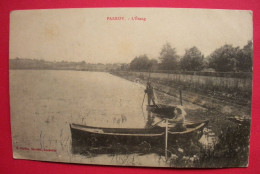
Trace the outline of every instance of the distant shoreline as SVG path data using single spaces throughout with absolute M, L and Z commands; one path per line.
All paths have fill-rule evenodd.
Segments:
M 82 70 L 68 69 L 30 69 L 26 68 L 28 69 L 17 68 L 13 69 L 15 68 L 11 68 L 8 70 L 36 70 L 37 71 L 38 70 L 51 71 L 49 70 L 54 71 L 79 71 L 94 72 L 109 72 L 111 71 L 107 71 L 95 70 Z
M 71 62 L 63 61 L 55 62 L 42 60 L 23 58 L 17 58 L 15 59 L 10 59 L 9 62 L 9 68 L 12 69 L 19 69 L 26 70 L 24 69 L 39 70 L 67 70 L 86 71 L 109 71 L 118 69 L 124 64 L 119 63 L 109 64 L 95 63 L 97 64 L 89 63 L 84 62 L 86 61 L 76 62 Z

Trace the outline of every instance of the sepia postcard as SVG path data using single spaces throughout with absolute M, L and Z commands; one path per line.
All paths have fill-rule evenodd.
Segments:
M 10 12 L 10 49 L 9 60 L 11 123 L 13 158 L 19 159 L 103 165 L 184 168 L 248 167 L 252 96 L 253 44 L 253 11 L 239 10 L 188 9 L 160 8 L 92 8 L 84 9 L 20 10 Z

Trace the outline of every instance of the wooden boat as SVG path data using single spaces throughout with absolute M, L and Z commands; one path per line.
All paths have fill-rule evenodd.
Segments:
M 175 108 L 174 106 L 166 105 L 158 104 L 156 105 L 147 105 L 147 111 L 149 112 L 153 112 L 151 113 L 157 114 L 158 117 L 165 118 L 173 118 L 174 116 L 174 112 Z
M 72 143 L 83 143 L 87 145 L 103 145 L 107 144 L 112 145 L 115 143 L 117 144 L 119 143 L 133 145 L 139 144 L 143 142 L 148 142 L 153 145 L 159 145 L 164 143 L 165 133 L 165 127 L 157 127 L 159 126 L 148 128 L 109 128 L 95 127 L 83 125 L 75 124 L 70 124 L 70 126 L 72 137 Z M 208 121 L 204 121 L 199 123 L 190 123 L 185 125 L 187 129 L 183 131 L 174 131 L 174 129 L 169 127 L 168 136 L 168 142 L 172 143 L 179 139 L 186 139 L 193 138 L 200 139 L 203 133 L 203 128 L 207 125 Z

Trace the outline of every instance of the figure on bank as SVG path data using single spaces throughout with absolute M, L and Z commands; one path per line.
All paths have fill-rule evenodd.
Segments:
M 153 88 L 151 82 L 148 81 L 147 84 L 146 88 L 144 92 L 147 94 L 148 98 L 148 105 L 152 104 L 151 103 L 152 100 L 153 105 L 156 105 L 155 100 L 155 98 Z

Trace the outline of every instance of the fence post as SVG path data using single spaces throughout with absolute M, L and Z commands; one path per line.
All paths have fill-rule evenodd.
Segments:
M 179 89 L 180 97 L 180 104 L 182 107 L 182 91 L 183 90 Z

